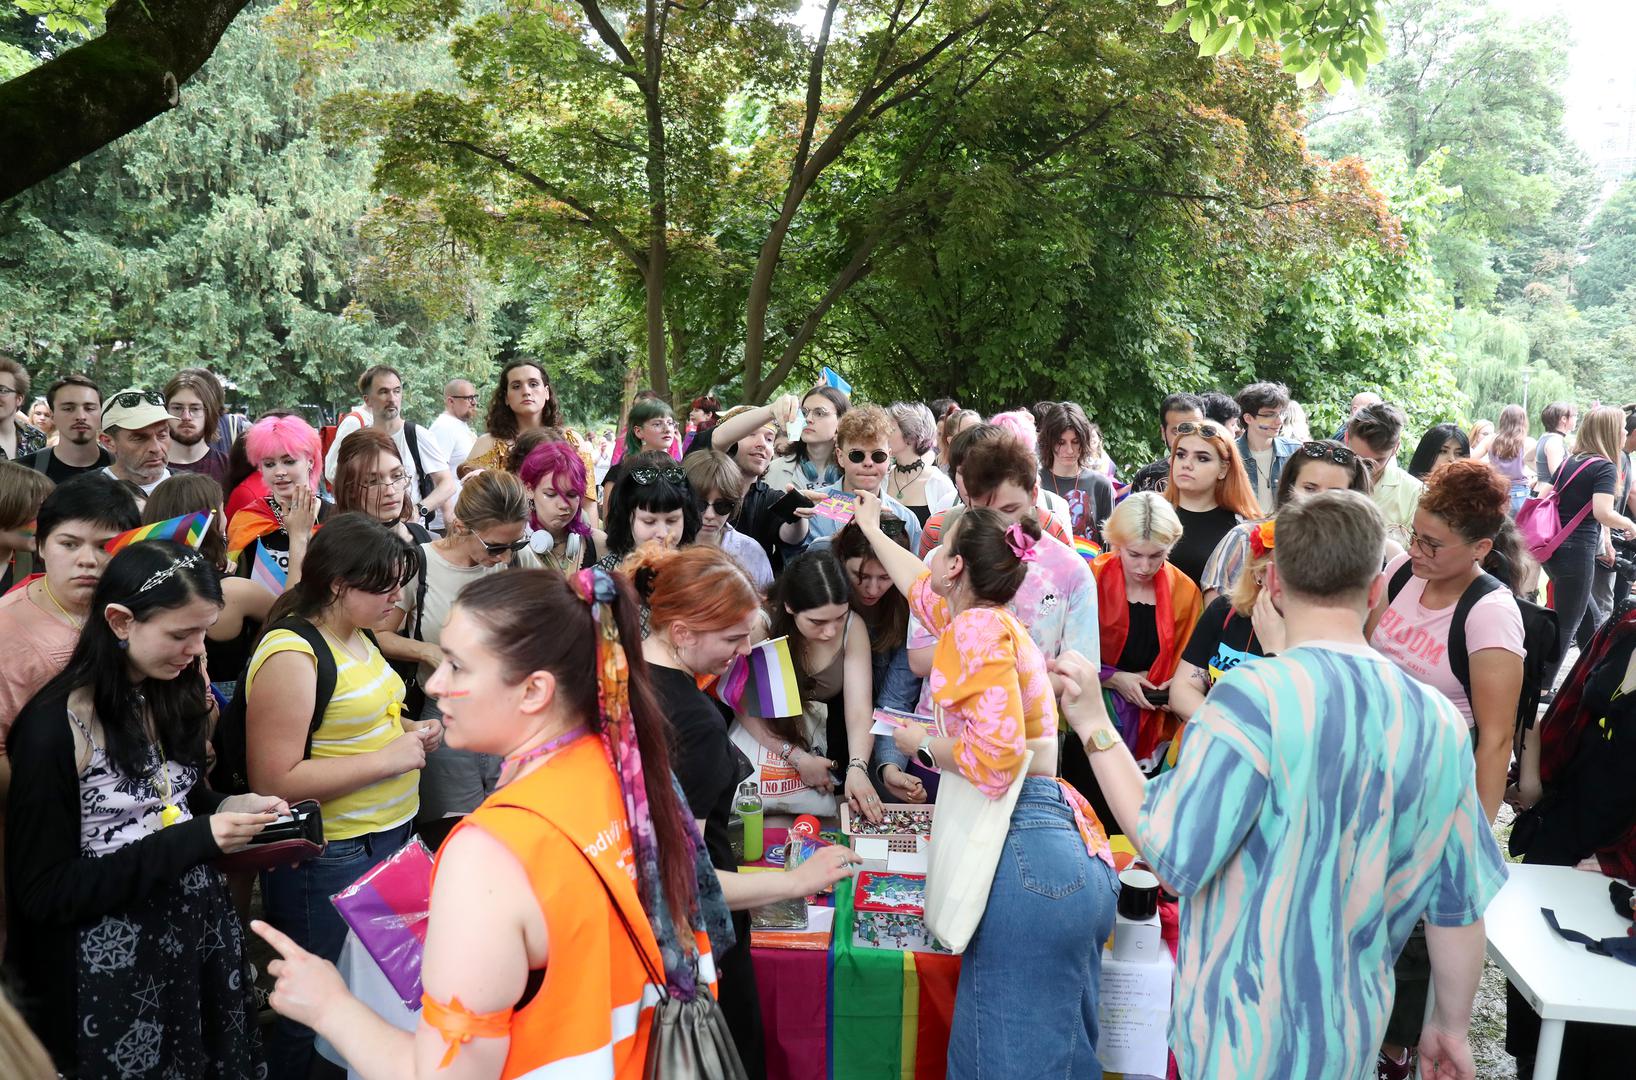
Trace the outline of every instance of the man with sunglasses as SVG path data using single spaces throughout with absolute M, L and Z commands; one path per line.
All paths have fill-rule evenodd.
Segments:
M 114 461 L 103 471 L 130 486 L 140 505 L 154 489 L 171 475 L 168 466 L 171 414 L 166 410 L 164 398 L 157 392 L 129 387 L 113 395 L 103 408 L 101 441 L 111 454 Z
M 918 548 L 921 531 L 919 520 L 909 508 L 886 492 L 884 482 L 892 466 L 892 456 L 888 448 L 892 422 L 888 412 L 876 405 L 855 405 L 840 418 L 836 433 L 837 458 L 843 474 L 840 482 L 807 492 L 816 502 L 829 495 L 850 494 L 865 491 L 880 497 L 884 511 L 904 522 L 912 550 Z M 825 544 L 846 522 L 816 514 L 806 519 L 806 545 L 821 539 Z
M 1378 403 L 1365 406 L 1357 411 L 1347 426 L 1344 441 L 1371 473 L 1371 497 L 1387 522 L 1387 537 L 1406 547 L 1411 531 L 1423 484 L 1395 464 L 1407 415 L 1400 408 L 1390 403 Z
M 431 424 L 430 429 L 439 440 L 446 454 L 448 466 L 452 473 L 457 473 L 460 466 L 468 457 L 477 437 L 469 423 L 477 411 L 478 393 L 471 381 L 456 378 L 447 383 L 444 392 L 445 409 Z

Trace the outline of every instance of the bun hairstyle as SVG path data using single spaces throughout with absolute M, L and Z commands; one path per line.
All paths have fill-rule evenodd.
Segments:
M 690 546 L 674 551 L 648 544 L 631 555 L 620 567 L 636 586 L 636 591 L 649 608 L 649 626 L 654 632 L 681 623 L 693 630 L 707 632 L 725 629 L 742 621 L 749 612 L 759 606 L 759 598 L 753 583 L 734 559 L 720 548 L 709 546 Z
M 520 479 L 509 472 L 487 469 L 468 476 L 463 483 L 454 509 L 455 527 L 464 533 L 495 526 L 524 522 L 530 512 L 528 494 Z
M 943 546 L 963 560 L 965 577 L 973 594 L 986 603 L 1003 606 L 1011 601 L 1027 577 L 1027 562 L 1020 556 L 1006 534 L 1014 527 L 1033 544 L 1039 543 L 1042 535 L 1039 524 L 1030 517 L 1025 517 L 1012 526 L 996 511 L 983 507 L 967 507 L 945 523 Z
M 1430 474 L 1426 479 L 1418 507 L 1440 518 L 1469 543 L 1494 538 L 1508 519 L 1510 501 L 1508 483 L 1484 462 L 1463 459 L 1450 462 Z
M 564 575 L 550 570 L 515 570 L 474 580 L 462 590 L 455 604 L 479 626 L 486 648 L 498 659 L 506 679 L 518 683 L 537 670 L 551 673 L 568 714 L 582 718 L 600 736 L 608 726 L 599 702 L 598 645 L 603 629 Z M 642 641 L 638 599 L 622 575 L 609 575 L 614 590 L 609 604 L 619 640 L 628 660 L 628 700 L 656 844 L 660 882 L 673 917 L 680 920 L 695 909 L 693 848 L 680 799 L 672 783 L 668 743 L 669 724 L 655 694 L 647 664 L 629 660 Z M 552 627 L 554 632 L 542 633 L 540 627 Z

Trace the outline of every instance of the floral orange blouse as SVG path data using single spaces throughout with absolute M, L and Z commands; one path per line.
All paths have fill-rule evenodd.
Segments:
M 1057 711 L 1042 652 L 1014 616 L 1001 607 L 973 607 L 952 618 L 946 600 L 932 591 L 929 571 L 916 581 L 910 593 L 911 611 L 926 629 L 938 636 L 928 688 L 946 731 L 955 741 L 954 763 L 960 774 L 991 799 L 1003 797 L 1023 765 L 1027 740 L 1057 736 Z M 1112 853 L 1105 831 L 1094 810 L 1074 787 L 1059 779 L 1089 853 L 1112 865 Z

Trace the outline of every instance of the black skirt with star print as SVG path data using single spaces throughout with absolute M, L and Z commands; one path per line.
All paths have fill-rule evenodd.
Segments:
M 78 929 L 76 1074 L 83 1080 L 252 1080 L 265 1076 L 241 926 L 220 871 L 198 864 L 181 875 L 179 881 Z

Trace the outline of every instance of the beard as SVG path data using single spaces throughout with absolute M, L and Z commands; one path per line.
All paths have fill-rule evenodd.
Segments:
M 171 440 L 173 444 L 190 447 L 195 446 L 204 441 L 205 433 L 202 425 L 197 431 L 190 435 L 184 435 L 174 427 L 171 432 Z

